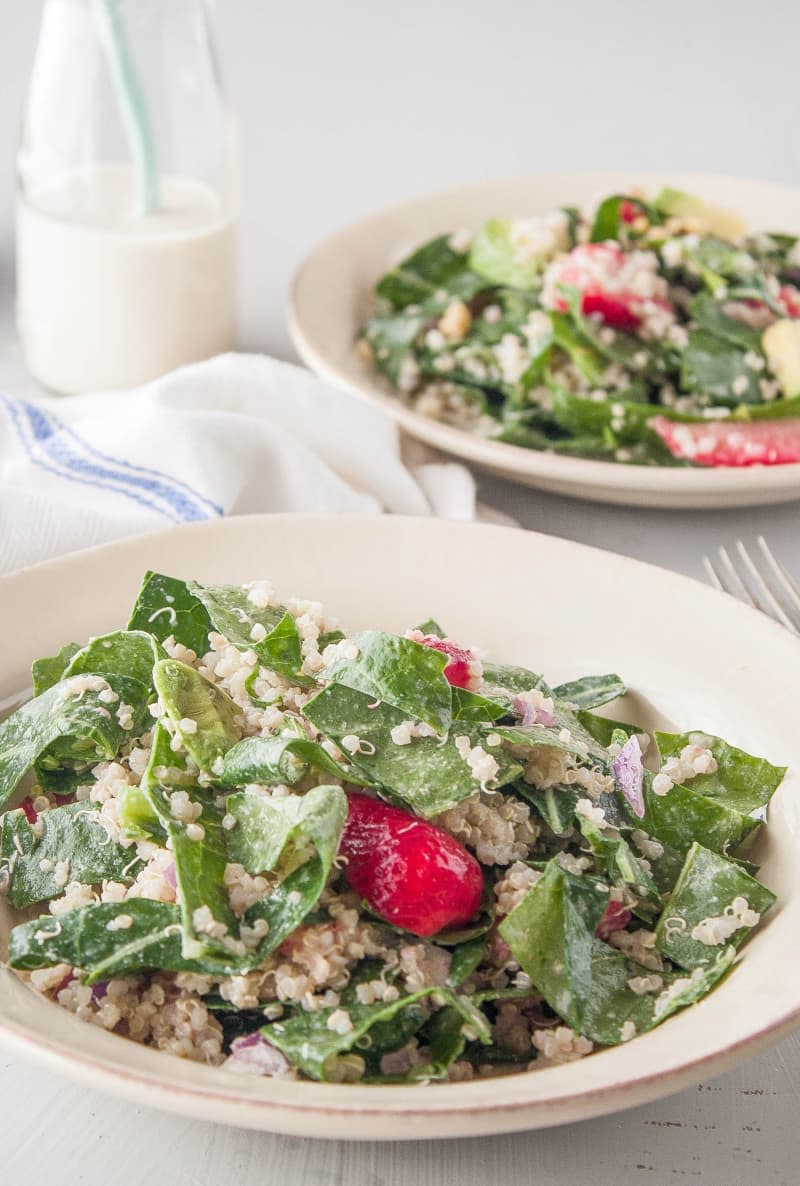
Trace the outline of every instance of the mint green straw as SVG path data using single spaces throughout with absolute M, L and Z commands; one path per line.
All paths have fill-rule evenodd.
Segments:
M 152 126 L 144 94 L 126 37 L 118 0 L 100 0 L 96 4 L 96 13 L 101 40 L 106 50 L 112 81 L 115 89 L 135 171 L 138 213 L 144 216 L 152 213 L 160 207 L 159 182 Z

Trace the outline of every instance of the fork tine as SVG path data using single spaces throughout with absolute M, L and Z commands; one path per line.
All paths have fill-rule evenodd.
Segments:
M 708 555 L 703 555 L 702 561 L 706 574 L 711 585 L 720 592 L 727 592 L 727 591 L 717 572 L 711 559 Z
M 722 581 L 724 590 L 736 598 L 745 602 L 754 608 L 760 609 L 761 607 L 753 596 L 749 587 L 735 567 L 728 552 L 723 545 L 718 550 L 722 571 Z
M 779 588 L 799 612 L 800 610 L 800 590 L 795 582 L 783 565 L 777 559 L 768 545 L 766 539 L 762 536 L 758 536 L 757 542 L 778 583 Z
M 736 540 L 736 549 L 761 602 L 760 608 L 773 617 L 793 633 L 800 633 L 797 623 L 790 618 L 761 573 L 741 540 Z

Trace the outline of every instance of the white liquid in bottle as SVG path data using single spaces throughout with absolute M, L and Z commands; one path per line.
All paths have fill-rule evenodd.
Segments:
M 192 178 L 161 177 L 161 209 L 148 217 L 137 216 L 134 172 L 127 166 L 101 166 L 72 174 L 57 187 L 20 198 L 17 214 L 17 320 L 28 369 L 47 389 L 66 394 L 136 385 L 183 364 L 235 348 L 236 326 L 237 221 L 225 212 L 215 191 Z

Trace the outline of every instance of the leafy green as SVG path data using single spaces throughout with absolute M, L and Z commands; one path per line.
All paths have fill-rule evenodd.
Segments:
M 691 790 L 697 794 L 722 800 L 726 806 L 744 814 L 765 807 L 784 778 L 787 768 L 775 766 L 766 760 L 749 754 L 735 747 L 718 737 L 697 731 L 675 734 L 656 732 L 655 737 L 663 761 L 670 757 L 678 757 L 685 746 L 697 745 L 710 750 L 717 762 L 717 770 L 709 774 L 698 774 L 691 778 Z
M 317 743 L 297 736 L 282 735 L 273 737 L 260 737 L 246 738 L 227 751 L 219 781 L 224 786 L 242 787 L 251 784 L 273 785 L 278 784 L 293 786 L 302 781 L 311 767 L 328 775 L 359 785 L 370 785 L 360 778 L 348 764 L 340 765 Z
M 451 247 L 448 236 L 440 236 L 425 244 L 380 279 L 376 289 L 379 297 L 397 310 L 412 304 L 417 305 L 435 297 L 442 290 L 446 288 L 448 295 L 469 299 L 485 286 L 485 280 L 469 271 L 467 253 L 458 251 Z
M 64 678 L 82 674 L 95 674 L 107 677 L 122 676 L 142 686 L 142 698 L 147 698 L 153 690 L 153 679 L 152 675 L 154 664 L 165 656 L 163 649 L 151 634 L 141 631 L 117 631 L 92 639 L 82 648 L 74 653 L 64 672 Z
M 204 606 L 190 591 L 187 582 L 162 574 L 150 571 L 145 576 L 128 624 L 128 630 L 146 631 L 162 643 L 170 636 L 200 657 L 208 651 L 208 635 L 212 625 Z
M 91 983 L 123 976 L 149 968 L 166 970 L 216 973 L 221 976 L 235 974 L 242 963 L 234 959 L 216 960 L 209 958 L 198 960 L 187 959 L 182 955 L 180 911 L 178 907 L 158 901 L 137 898 L 118 903 L 101 903 L 72 910 L 57 917 L 46 915 L 14 927 L 9 935 L 9 963 L 11 967 L 30 970 L 66 963 L 83 970 L 86 982 Z
M 511 221 L 501 219 L 489 219 L 479 230 L 474 237 L 469 256 L 469 267 L 491 284 L 524 289 L 534 287 L 546 262 L 546 258 L 533 256 L 525 262 L 519 262 L 510 237 Z
M 202 837 L 195 839 L 186 824 L 173 816 L 168 792 L 154 786 L 147 794 L 167 836 L 173 853 L 181 916 L 182 937 L 181 948 L 183 956 L 189 959 L 202 959 L 207 956 L 224 956 L 232 950 L 237 954 L 244 954 L 230 944 L 238 939 L 239 923 L 231 907 L 224 876 L 228 859 L 222 822 L 222 812 L 208 793 L 196 789 L 188 794 L 191 803 L 201 809 L 193 824 L 202 828 Z M 207 930 L 198 925 L 198 911 L 211 912 Z
M 52 686 L 40 695 L 24 704 L 0 724 L 0 808 L 6 803 L 23 777 L 54 743 L 69 742 L 71 755 L 89 762 L 113 758 L 127 734 L 107 705 L 99 698 L 103 690 L 79 690 L 75 682 L 64 680 Z M 134 685 L 119 677 L 106 681 L 122 701 L 134 691 Z
M 627 688 L 619 676 L 615 674 L 590 676 L 561 684 L 553 689 L 553 694 L 560 699 L 583 709 L 592 709 L 626 694 Z
M 471 746 L 483 744 L 493 727 L 459 721 L 446 739 L 418 737 L 406 745 L 398 745 L 391 739 L 391 730 L 408 719 L 404 712 L 385 703 L 376 704 L 368 695 L 332 682 L 306 704 L 304 711 L 309 720 L 324 734 L 340 744 L 345 736 L 355 736 L 362 744 L 358 752 L 352 755 L 352 766 L 371 785 L 383 788 L 406 803 L 418 814 L 428 817 L 438 814 L 482 789 L 456 747 L 455 737 L 468 737 Z M 499 769 L 490 786 L 494 789 L 511 781 L 521 772 L 521 766 L 499 747 L 489 751 L 497 761 Z
M 166 659 L 158 662 L 154 669 L 154 682 L 163 708 L 189 755 L 201 770 L 211 771 L 215 764 L 241 737 L 238 721 L 241 714 L 234 703 L 224 691 L 212 684 L 191 667 L 176 660 Z M 188 728 L 186 722 L 195 722 L 195 730 Z
M 606 748 L 610 745 L 615 731 L 621 730 L 629 736 L 643 732 L 640 726 L 599 716 L 589 711 L 581 709 L 576 714 L 581 724 L 591 735 L 597 741 Z
M 658 796 L 652 791 L 652 776 L 645 771 L 644 786 L 645 814 L 642 820 L 634 824 L 665 845 L 665 855 L 651 862 L 656 882 L 663 886 L 665 878 L 670 885 L 677 876 L 684 857 L 697 837 L 702 837 L 706 847 L 716 852 L 724 854 L 735 853 L 760 825 L 759 821 L 727 806 L 722 799 L 706 797 L 685 786 L 676 783 L 666 795 Z
M 659 912 L 661 901 L 656 885 L 649 870 L 621 835 L 609 834 L 583 816 L 578 821 L 582 833 L 592 851 L 599 871 L 614 885 L 632 890 L 637 899 L 637 912 L 649 916 Z
M 348 993 L 343 994 L 342 1007 L 349 1016 L 352 1027 L 344 1034 L 327 1024 L 337 1009 L 332 1008 L 296 1014 L 293 1018 L 263 1027 L 261 1031 L 269 1042 L 284 1053 L 291 1063 L 311 1078 L 320 1081 L 336 1078 L 337 1060 L 346 1054 L 371 1047 L 366 1041 L 377 1026 L 385 1026 L 384 1033 L 392 1036 L 383 1052 L 401 1047 L 428 1017 L 424 1010 L 417 1010 L 412 1020 L 411 1034 L 403 1025 L 403 1015 L 423 1001 L 434 996 L 458 1015 L 461 1031 L 466 1026 L 483 1044 L 489 1044 L 491 1038 L 488 1022 L 467 997 L 459 996 L 450 989 L 433 987 L 402 995 L 396 1001 L 362 1005 Z M 447 1028 L 448 1036 L 440 1029 L 431 1064 L 414 1070 L 417 1077 L 433 1078 L 445 1072 L 449 1063 L 463 1047 L 453 1040 L 452 1029 L 454 1019 L 451 1014 L 441 1025 Z
M 269 929 L 258 951 L 262 957 L 274 949 L 299 925 L 316 905 L 331 870 L 347 815 L 347 797 L 340 787 L 323 785 L 315 788 L 302 797 L 288 796 L 278 799 L 260 795 L 236 794 L 227 799 L 227 812 L 237 823 L 228 833 L 228 847 L 231 859 L 240 863 L 251 873 L 280 871 L 284 876 L 268 895 L 252 906 L 245 916 L 249 926 L 256 920 L 266 920 Z
M 446 733 L 453 719 L 453 699 L 451 686 L 443 675 L 449 657 L 445 654 L 425 645 L 392 634 L 371 630 L 352 635 L 352 642 L 358 649 L 357 657 L 340 659 L 326 669 L 323 674 L 326 680 L 368 695 L 374 701 L 383 702 L 405 712 L 405 719 L 424 722 L 440 734 Z
M 483 678 L 486 685 L 494 689 L 501 689 L 510 695 L 517 695 L 527 691 L 540 690 L 547 694 L 549 690 L 542 676 L 522 667 L 490 663 L 483 663 Z
M 681 356 L 680 382 L 684 390 L 700 393 L 715 402 L 733 406 L 742 403 L 761 404 L 763 400 L 756 372 L 746 364 L 745 351 L 732 345 L 705 329 L 697 328 L 689 330 L 689 341 Z
M 580 794 L 572 787 L 559 784 L 540 790 L 523 781 L 514 783 L 516 792 L 533 806 L 538 814 L 556 836 L 564 837 L 572 834 L 575 817 L 575 807 Z
M 750 908 L 763 916 L 776 901 L 775 895 L 733 862 L 695 842 L 687 854 L 683 868 L 656 928 L 656 947 L 665 956 L 680 966 L 689 969 L 714 962 L 719 948 L 693 937 L 693 929 L 705 919 L 724 916 L 736 898 L 743 897 Z M 737 947 L 750 935 L 750 928 L 741 927 L 728 936 L 726 942 Z
M 648 974 L 643 967 L 595 937 L 595 929 L 608 899 L 590 879 L 572 876 L 552 860 L 541 877 L 519 904 L 500 924 L 500 933 L 547 1003 L 576 1031 L 604 1045 L 615 1045 L 626 1039 L 625 1023 L 633 1023 L 635 1034 L 648 1031 L 678 1009 L 705 995 L 730 967 L 735 949 L 726 949 L 711 968 L 699 969 L 694 979 L 669 972 L 662 972 L 660 992 L 639 994 L 630 989 L 629 980 Z
M 203 585 L 191 580 L 188 584 L 188 591 L 203 604 L 214 629 L 225 637 L 234 646 L 243 651 L 253 651 L 265 666 L 290 679 L 298 678 L 302 661 L 301 641 L 294 617 L 283 607 L 260 607 L 251 600 L 245 588 L 221 585 Z
M 7 812 L 0 821 L 0 869 L 5 869 L 9 876 L 8 898 L 16 909 L 61 896 L 65 882 L 57 877 L 56 866 L 59 862 L 66 871 L 68 881 L 92 886 L 106 879 L 131 883 L 143 866 L 134 851 L 115 842 L 101 820 L 98 807 L 87 802 L 77 802 L 40 813 L 36 827 L 31 826 L 22 810 Z
M 80 648 L 76 643 L 70 643 L 63 646 L 56 656 L 40 658 L 34 661 L 31 668 L 33 692 L 34 697 L 38 696 L 60 681 L 71 659 Z
M 724 305 L 710 294 L 704 292 L 696 295 L 692 300 L 689 307 L 690 316 L 697 322 L 698 326 L 726 342 L 747 351 L 751 351 L 760 356 L 763 355 L 761 331 L 738 319 L 728 316 L 724 311 Z

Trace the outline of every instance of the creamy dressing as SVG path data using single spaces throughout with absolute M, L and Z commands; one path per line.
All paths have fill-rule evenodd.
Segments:
M 136 216 L 134 175 L 127 166 L 102 166 L 71 174 L 57 187 L 20 197 L 17 213 L 17 320 L 28 369 L 45 387 L 67 394 L 140 384 L 180 365 L 232 349 L 235 345 L 237 220 L 226 212 L 213 189 L 191 178 L 165 176 L 161 180 L 162 209 L 149 217 Z

